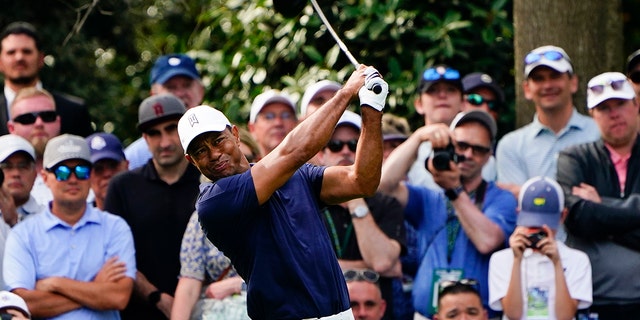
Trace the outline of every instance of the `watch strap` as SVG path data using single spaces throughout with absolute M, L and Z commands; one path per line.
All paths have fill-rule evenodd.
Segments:
M 455 188 L 445 190 L 444 195 L 451 201 L 455 201 L 464 190 L 463 186 L 461 185 Z
M 161 296 L 162 292 L 159 290 L 157 290 L 152 292 L 147 296 L 147 300 L 150 305 L 154 306 L 161 300 Z

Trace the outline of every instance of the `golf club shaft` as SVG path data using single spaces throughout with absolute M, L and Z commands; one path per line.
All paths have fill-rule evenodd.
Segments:
M 318 14 L 323 23 L 326 27 L 338 45 L 348 58 L 355 68 L 358 68 L 359 63 L 351 53 L 343 42 L 339 37 L 330 24 L 323 13 L 316 0 L 310 0 L 315 10 Z

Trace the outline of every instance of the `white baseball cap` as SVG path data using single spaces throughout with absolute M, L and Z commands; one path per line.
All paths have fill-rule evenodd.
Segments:
M 358 130 L 361 130 L 362 120 L 361 121 L 361 116 L 351 111 L 347 110 L 345 110 L 341 117 L 338 121 L 336 125 L 336 127 L 340 126 L 341 125 L 349 125 L 354 127 Z
M 275 89 L 271 89 L 256 96 L 251 106 L 249 123 L 255 123 L 257 116 L 264 107 L 269 104 L 274 103 L 282 103 L 290 106 L 294 114 L 296 109 L 295 104 L 291 98 L 285 93 Z
M 180 119 L 178 123 L 178 132 L 183 149 L 186 155 L 188 147 L 192 140 L 201 134 L 208 132 L 222 132 L 227 126 L 231 126 L 230 122 L 222 112 L 212 107 L 205 105 L 200 105 L 186 111 Z
M 326 91 L 332 91 L 336 92 L 341 89 L 342 86 L 338 83 L 334 81 L 328 80 L 322 80 L 307 87 L 302 97 L 300 107 L 300 116 L 302 117 L 306 116 L 308 106 L 311 101 L 319 92 Z
M 587 103 L 588 109 L 592 109 L 596 107 L 601 103 L 607 100 L 616 98 L 618 99 L 629 100 L 635 98 L 635 93 L 631 85 L 624 74 L 617 72 L 606 72 L 592 78 L 588 83 L 587 98 Z
M 13 154 L 21 151 L 26 153 L 30 155 L 33 160 L 36 158 L 35 151 L 33 147 L 27 140 L 20 136 L 13 134 L 8 134 L 0 137 L 0 146 L 2 146 L 0 149 L 0 162 L 4 161 Z
M 573 74 L 573 70 L 570 59 L 566 52 L 562 48 L 555 46 L 548 45 L 546 46 L 539 47 L 529 52 L 525 57 L 525 65 L 524 72 L 525 78 L 528 78 L 530 73 L 538 66 L 546 66 L 562 73 L 568 72 Z

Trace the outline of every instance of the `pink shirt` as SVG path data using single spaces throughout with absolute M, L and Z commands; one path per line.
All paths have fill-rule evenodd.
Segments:
M 621 194 L 624 194 L 626 179 L 628 163 L 631 155 L 630 153 L 626 155 L 621 155 L 614 150 L 611 146 L 605 143 L 606 148 L 608 149 L 611 155 L 611 159 L 613 163 L 618 176 L 618 178 L 620 185 Z

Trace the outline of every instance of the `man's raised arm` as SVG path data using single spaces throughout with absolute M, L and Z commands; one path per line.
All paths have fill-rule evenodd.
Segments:
M 260 204 L 266 202 L 275 190 L 282 186 L 293 174 L 296 170 L 310 159 L 325 146 L 332 134 L 336 124 L 351 100 L 365 84 L 365 77 L 378 72 L 372 68 L 360 65 L 336 95 L 289 133 L 277 147 L 252 167 L 251 171 L 258 198 Z M 373 138 L 378 137 L 379 148 L 381 148 L 380 119 L 381 115 L 374 116 L 373 113 L 381 113 L 372 109 L 363 114 L 363 121 L 366 125 L 362 132 L 373 131 L 369 134 Z M 371 124 L 377 120 L 378 132 L 370 129 Z M 383 82 L 386 91 L 386 83 L 379 77 L 372 82 Z M 369 174 L 379 180 L 379 162 L 378 165 L 378 174 Z M 383 92 L 384 96 L 386 98 L 387 91 Z M 355 164 L 358 165 L 358 157 Z

